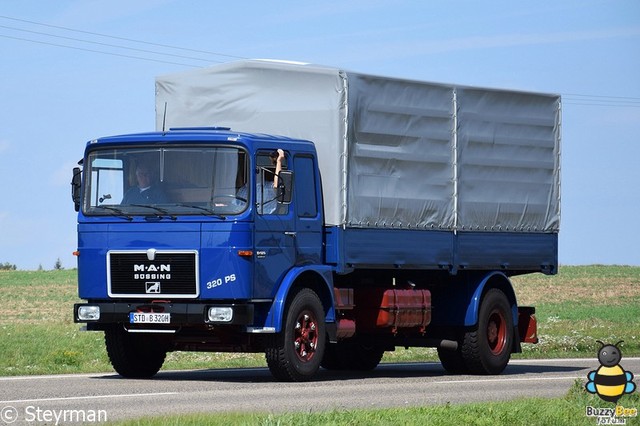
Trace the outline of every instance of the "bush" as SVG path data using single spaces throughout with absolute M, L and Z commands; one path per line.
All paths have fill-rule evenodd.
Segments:
M 6 263 L 0 264 L 0 270 L 16 270 L 17 268 L 15 264 L 12 264 L 8 262 L 4 262 Z

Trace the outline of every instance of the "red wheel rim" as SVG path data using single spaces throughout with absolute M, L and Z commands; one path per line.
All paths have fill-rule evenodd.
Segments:
M 299 359 L 304 362 L 308 362 L 315 356 L 318 340 L 317 325 L 317 321 L 314 315 L 309 311 L 304 311 L 298 316 L 294 330 L 294 345 L 295 351 Z
M 507 326 L 505 316 L 503 312 L 497 309 L 492 311 L 489 317 L 487 325 L 487 339 L 491 352 L 495 355 L 500 355 L 505 349 L 507 338 Z

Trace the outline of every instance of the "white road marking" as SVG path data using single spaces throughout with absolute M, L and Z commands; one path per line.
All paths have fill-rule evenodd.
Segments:
M 544 381 L 563 380 L 573 380 L 581 378 L 581 376 L 560 376 L 558 377 L 540 377 L 518 378 L 499 378 L 477 379 L 458 380 L 430 382 L 430 384 L 449 384 L 472 383 L 500 382 L 512 382 L 533 381 L 540 382 Z
M 112 371 L 107 371 L 103 372 L 70 374 L 46 375 L 16 376 L 4 376 L 0 377 L 0 382 L 5 381 L 21 380 L 64 379 L 89 377 L 116 376 L 117 374 Z M 518 364 L 526 364 L 543 366 L 547 364 L 561 364 L 573 362 L 590 362 L 595 370 L 599 364 L 597 357 L 593 358 L 568 358 L 546 359 L 524 359 L 510 360 L 509 365 Z M 267 371 L 266 367 L 251 367 L 247 368 L 222 368 L 199 370 L 162 370 L 158 373 L 160 376 L 167 373 L 209 373 L 219 371 L 230 373 L 245 372 L 258 372 Z M 426 361 L 428 362 L 382 363 L 379 365 L 386 368 L 401 367 L 409 367 L 422 364 L 435 365 L 439 365 L 439 361 Z M 638 361 L 640 357 L 623 357 L 621 362 L 622 366 L 627 361 L 633 360 Z M 582 368 L 591 368 L 591 366 L 586 366 Z
M 529 363 L 534 364 L 538 361 L 546 363 L 557 363 L 572 362 L 591 361 L 596 364 L 598 364 L 597 353 L 594 353 L 594 357 L 592 358 L 587 357 L 583 358 L 563 358 L 541 359 L 534 358 L 526 359 L 513 359 L 509 361 L 509 364 L 520 364 L 524 363 L 529 364 Z M 632 360 L 636 361 L 640 360 L 640 357 L 627 357 L 623 356 L 621 360 Z M 625 363 L 621 361 L 622 365 Z
M 97 377 L 107 375 L 114 375 L 117 373 L 111 372 L 107 372 L 103 373 L 93 373 L 71 374 L 45 375 L 14 376 L 6 376 L 0 377 L 0 381 L 25 380 L 31 380 L 54 379 L 76 378 L 91 377 Z
M 176 395 L 179 393 L 177 392 L 165 392 L 161 393 L 143 393 L 129 394 L 107 395 L 78 396 L 50 398 L 32 399 L 13 400 L 1 401 L 0 400 L 0 404 L 19 403 L 51 402 L 52 401 L 80 400 L 102 399 L 105 398 L 118 398 L 141 397 L 155 396 Z

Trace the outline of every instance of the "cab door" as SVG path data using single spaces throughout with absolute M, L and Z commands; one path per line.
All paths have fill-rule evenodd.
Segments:
M 287 272 L 296 264 L 296 226 L 294 218 L 294 204 L 282 204 L 274 202 L 275 192 L 269 190 L 269 185 L 273 186 L 273 172 L 274 168 L 271 164 L 268 151 L 258 151 L 255 160 L 256 167 L 254 195 L 255 225 L 255 250 L 254 293 L 253 297 L 257 299 L 274 297 L 279 283 Z M 285 169 L 290 158 L 286 154 L 284 167 Z

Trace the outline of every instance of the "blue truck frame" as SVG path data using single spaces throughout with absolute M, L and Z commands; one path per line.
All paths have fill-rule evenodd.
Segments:
M 316 151 L 313 142 L 278 136 L 239 132 L 218 128 L 193 128 L 101 138 L 87 143 L 82 168 L 75 168 L 71 190 L 78 214 L 78 265 L 79 297 L 85 301 L 74 306 L 74 320 L 92 331 L 104 331 L 108 355 L 116 371 L 125 377 L 152 377 L 161 367 L 167 352 L 175 350 L 265 352 L 270 370 L 278 380 L 297 381 L 313 379 L 319 368 L 372 370 L 379 363 L 384 352 L 399 346 L 437 347 L 444 368 L 454 373 L 498 374 L 506 367 L 511 353 L 520 351 L 520 342 L 537 342 L 534 308 L 519 307 L 509 277 L 531 272 L 557 273 L 557 233 L 489 232 L 355 228 L 325 225 L 323 213 L 323 195 Z M 188 211 L 173 209 L 171 204 L 153 204 L 128 210 L 118 205 L 92 201 L 95 169 L 92 155 L 109 150 L 126 150 L 227 147 L 247 156 L 249 188 L 258 188 L 262 174 L 257 154 L 282 149 L 289 164 L 278 189 L 278 205 L 288 205 L 285 215 L 259 214 L 258 189 L 251 191 L 244 210 L 228 215 L 202 209 Z M 178 277 L 176 262 L 180 256 L 190 259 L 196 292 L 184 294 L 162 292 Z M 146 292 L 126 293 L 138 278 L 146 283 Z M 123 291 L 112 287 L 120 268 L 125 269 Z

